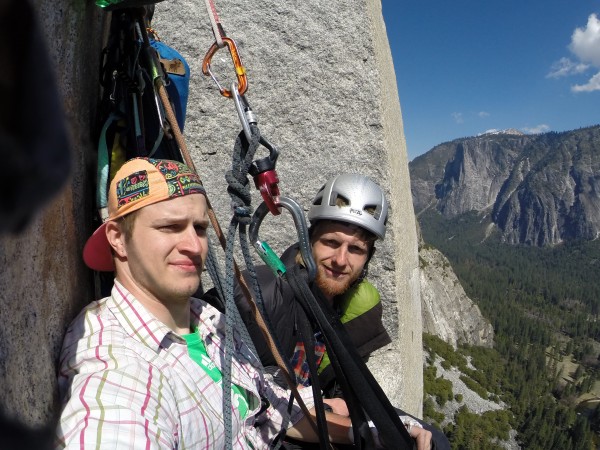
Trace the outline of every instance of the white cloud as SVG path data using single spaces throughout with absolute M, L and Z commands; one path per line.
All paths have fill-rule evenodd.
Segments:
M 600 68 L 600 20 L 595 14 L 591 14 L 585 27 L 577 27 L 574 31 L 571 37 L 571 42 L 568 47 L 571 52 L 577 57 L 578 61 L 571 61 L 571 59 L 564 57 L 553 64 L 546 78 L 557 78 L 584 73 L 588 68 L 593 67 Z M 600 71 L 589 79 L 587 83 L 583 84 L 579 84 L 571 86 L 571 91 L 576 93 L 583 92 L 590 92 L 600 90 Z
M 529 127 L 520 128 L 522 129 L 520 130 L 528 134 L 537 134 L 546 132 L 551 128 L 547 125 L 545 124 L 541 124 L 531 128 Z
M 554 62 L 552 66 L 549 73 L 545 76 L 548 78 L 557 78 L 564 77 L 585 72 L 589 67 L 589 65 L 579 62 L 579 63 L 571 61 L 569 58 L 563 57 L 558 61 Z
M 574 85 L 570 87 L 573 92 L 585 92 L 600 91 L 600 71 L 590 79 L 586 84 L 580 85 Z
M 462 113 L 457 112 L 453 112 L 451 115 L 455 121 L 456 123 L 461 124 L 464 122 L 463 115 Z
M 587 27 L 583 28 L 576 28 L 572 35 L 569 47 L 572 53 L 576 55 L 581 61 L 590 63 L 596 67 L 600 67 L 600 21 L 595 14 L 591 14 L 588 19 Z
M 489 117 L 490 115 L 489 113 L 484 111 L 480 111 L 478 114 L 479 117 L 482 118 Z

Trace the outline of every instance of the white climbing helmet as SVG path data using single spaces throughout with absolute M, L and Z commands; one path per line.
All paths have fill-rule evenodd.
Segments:
M 355 224 L 374 234 L 382 240 L 385 236 L 388 213 L 388 203 L 381 188 L 368 177 L 357 174 L 342 174 L 329 179 L 317 194 L 308 213 L 308 218 L 312 225 L 319 220 L 333 220 Z

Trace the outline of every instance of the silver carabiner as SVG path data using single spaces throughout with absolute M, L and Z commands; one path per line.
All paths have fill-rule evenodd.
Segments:
M 277 206 L 281 206 L 288 210 L 292 215 L 297 233 L 301 255 L 308 274 L 308 282 L 314 280 L 316 273 L 316 265 L 313 257 L 308 234 L 308 228 L 304 213 L 300 205 L 293 199 L 286 197 L 280 197 Z M 284 265 L 279 258 L 275 255 L 267 244 L 259 239 L 258 232 L 260 226 L 265 216 L 269 213 L 269 209 L 265 202 L 262 202 L 256 209 L 253 215 L 251 223 L 248 231 L 250 239 L 265 263 L 270 266 L 273 271 L 280 274 L 285 273 L 285 266 L 283 273 L 280 267 Z M 280 266 L 277 261 L 281 264 Z
M 234 81 L 231 86 L 231 91 L 240 122 L 241 122 L 244 133 L 248 142 L 252 141 L 251 140 L 252 136 L 250 128 L 250 124 L 256 124 L 257 120 L 256 116 L 250 107 L 248 102 L 245 97 L 246 96 L 240 94 L 238 88 L 237 83 Z

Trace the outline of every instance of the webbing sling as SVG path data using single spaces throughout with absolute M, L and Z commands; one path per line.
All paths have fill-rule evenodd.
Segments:
M 345 397 L 355 398 L 360 405 L 374 423 L 379 433 L 380 440 L 385 447 L 404 450 L 411 450 L 415 448 L 415 443 L 407 431 L 387 397 L 369 370 L 353 344 L 347 332 L 332 309 L 324 302 L 319 302 L 314 296 L 305 280 L 300 266 L 296 265 L 287 272 L 287 279 L 295 293 L 297 299 L 309 317 L 315 321 L 323 334 L 336 375 L 343 383 L 342 388 Z M 367 444 L 369 436 L 364 434 L 364 421 L 355 430 L 355 442 L 358 446 L 358 438 L 367 439 Z M 352 417 L 354 423 L 355 417 Z
M 329 441 L 327 425 L 320 385 L 318 377 L 311 377 L 311 386 L 313 393 L 317 422 L 320 431 L 319 438 L 320 448 L 325 450 Z M 314 351 L 315 345 L 314 333 L 307 316 L 302 319 L 297 321 L 298 330 L 300 337 L 304 344 L 306 352 L 306 360 L 309 366 L 309 374 L 316 374 L 318 370 Z

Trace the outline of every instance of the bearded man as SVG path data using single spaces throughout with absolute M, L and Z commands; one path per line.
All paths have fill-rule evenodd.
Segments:
M 388 203 L 382 189 L 369 178 L 356 174 L 341 174 L 330 179 L 318 192 L 312 203 L 308 216 L 311 225 L 309 231 L 312 254 L 318 270 L 315 279 L 310 285 L 312 292 L 336 311 L 344 324 L 361 356 L 366 359 L 370 353 L 388 344 L 391 340 L 382 323 L 382 307 L 378 290 L 365 279 L 368 263 L 374 253 L 376 240 L 384 238 L 388 213 Z M 275 275 L 268 266 L 258 266 L 256 271 L 263 298 L 265 312 L 275 338 L 279 342 L 283 357 L 289 359 L 299 386 L 310 386 L 308 365 L 303 341 L 297 331 L 297 317 L 299 306 L 294 300 L 294 292 L 285 279 Z M 238 285 L 235 295 L 236 303 L 265 368 L 277 365 L 258 326 L 254 320 L 242 291 Z M 329 363 L 324 342 L 318 330 L 315 330 L 315 354 L 319 368 L 319 380 L 326 397 L 335 396 L 339 391 L 333 370 Z M 298 242 L 285 251 L 280 258 L 287 268 L 297 264 L 303 266 Z

